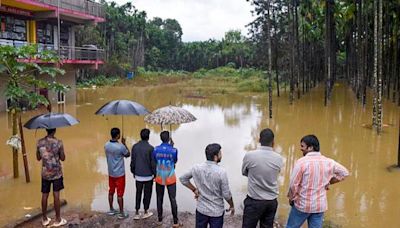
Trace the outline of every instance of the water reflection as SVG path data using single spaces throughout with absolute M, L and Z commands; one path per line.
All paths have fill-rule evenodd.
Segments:
M 398 194 L 400 187 L 397 183 L 400 173 L 388 173 L 385 168 L 397 161 L 398 108 L 389 103 L 384 104 L 384 123 L 388 125 L 381 136 L 377 136 L 374 132 L 362 126 L 371 122 L 371 102 L 364 108 L 355 100 L 352 92 L 342 85 L 335 88 L 331 103 L 328 107 L 323 107 L 323 89 L 318 89 L 289 106 L 287 96 L 273 99 L 273 119 L 268 118 L 267 97 L 263 95 L 241 94 L 218 94 L 200 99 L 194 99 L 186 96 L 193 88 L 170 86 L 139 88 L 124 87 L 77 90 L 76 105 L 65 105 L 56 108 L 76 116 L 80 120 L 80 124 L 72 127 L 59 129 L 56 136 L 64 141 L 67 159 L 64 165 L 65 187 L 61 197 L 68 200 L 70 205 L 95 210 L 104 211 L 108 209 L 107 201 L 108 183 L 106 162 L 103 146 L 109 138 L 109 130 L 113 127 L 122 127 L 121 116 L 95 116 L 95 111 L 108 101 L 116 99 L 129 99 L 139 102 L 151 110 L 171 104 L 181 106 L 196 116 L 198 120 L 191 123 L 172 126 L 174 142 L 180 153 L 176 171 L 178 176 L 187 170 L 194 164 L 205 161 L 204 149 L 208 143 L 216 142 L 222 144 L 223 158 L 221 164 L 227 170 L 235 203 L 240 209 L 247 190 L 247 179 L 241 176 L 241 163 L 245 152 L 257 148 L 259 131 L 266 127 L 272 128 L 276 135 L 276 150 L 282 153 L 285 158 L 285 165 L 279 178 L 280 190 L 278 217 L 286 218 L 289 208 L 286 197 L 290 173 L 295 161 L 300 158 L 299 141 L 302 136 L 313 133 L 320 138 L 322 153 L 340 162 L 351 171 L 351 176 L 344 182 L 332 187 L 328 194 L 329 208 L 326 218 L 345 227 L 396 227 L 400 222 L 400 211 Z M 44 136 L 44 131 L 29 131 L 25 130 L 32 183 L 25 185 L 23 177 L 16 180 L 12 179 L 12 155 L 9 148 L 0 142 L 0 224 L 2 225 L 29 212 L 30 207 L 35 208 L 40 206 L 40 163 L 36 161 L 34 156 L 36 140 Z M 151 129 L 150 144 L 159 145 L 160 126 L 146 124 L 140 116 L 124 117 L 124 133 L 130 146 L 139 140 L 139 131 L 145 127 Z M 195 203 L 191 192 L 179 184 L 177 188 L 179 210 L 194 211 Z M 126 208 L 133 212 L 135 192 L 134 181 L 129 171 L 130 159 L 126 159 L 127 184 L 125 198 Z M 4 126 L 0 136 L 0 141 L 5 142 L 11 131 L 10 117 L 4 113 L 0 113 L 0 126 Z M 41 111 L 32 111 L 23 114 L 23 122 Z M 155 208 L 155 197 L 149 207 Z M 20 172 L 23 176 L 22 161 L 20 161 Z

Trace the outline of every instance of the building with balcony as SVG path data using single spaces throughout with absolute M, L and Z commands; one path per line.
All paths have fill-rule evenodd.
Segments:
M 52 104 L 63 103 L 75 100 L 76 92 L 76 73 L 79 68 L 97 68 L 104 63 L 104 51 L 93 45 L 87 45 L 83 47 L 75 47 L 75 34 L 76 26 L 86 24 L 95 24 L 105 21 L 105 13 L 102 5 L 92 0 L 0 0 L 0 45 L 9 45 L 18 46 L 30 44 L 36 44 L 40 50 L 53 50 L 59 55 L 61 62 L 61 66 L 66 72 L 64 75 L 56 77 L 57 82 L 68 85 L 72 88 L 66 94 L 58 93 L 54 93 L 41 88 L 31 88 L 35 91 L 49 98 Z M 0 81 L 0 111 L 7 110 L 7 101 L 4 95 L 4 91 L 5 83 Z M 39 64 L 41 60 L 36 60 Z

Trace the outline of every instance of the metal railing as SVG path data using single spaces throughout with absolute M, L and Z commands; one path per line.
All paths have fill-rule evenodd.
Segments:
M 61 59 L 80 60 L 104 60 L 105 55 L 104 50 L 90 47 L 91 48 L 79 47 L 60 46 L 60 57 Z
M 83 47 L 82 47 L 60 46 L 60 59 L 65 60 L 104 60 L 105 54 L 103 49 L 98 49 L 95 47 L 87 47 L 89 48 Z M 39 51 L 44 50 L 53 50 L 57 52 L 58 52 L 57 47 L 53 45 L 50 45 L 38 44 L 38 47 Z
M 103 61 L 105 58 L 105 51 L 94 46 L 88 47 L 78 47 L 64 46 L 60 46 L 60 59 L 65 60 L 88 60 Z M 9 40 L 0 39 L 0 45 L 8 45 L 18 47 L 27 45 L 30 44 L 26 42 Z M 39 52 L 45 50 L 52 50 L 58 53 L 57 46 L 55 46 L 51 44 L 39 44 L 41 43 L 37 44 L 38 50 Z
M 58 7 L 58 3 L 59 4 L 60 8 L 78 11 L 84 13 L 98 17 L 105 18 L 105 11 L 103 6 L 99 3 L 93 2 L 95 1 L 85 0 L 36 0 L 36 1 L 53 6 Z

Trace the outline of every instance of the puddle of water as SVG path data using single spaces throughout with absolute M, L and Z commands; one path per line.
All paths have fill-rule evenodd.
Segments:
M 104 143 L 109 139 L 109 130 L 113 127 L 121 127 L 121 116 L 95 116 L 95 111 L 105 103 L 115 99 L 131 99 L 144 105 L 150 110 L 170 104 L 181 106 L 196 116 L 198 120 L 195 122 L 172 127 L 175 144 L 179 151 L 179 159 L 176 171 L 178 176 L 189 169 L 192 165 L 205 160 L 204 148 L 210 143 L 216 142 L 222 144 L 223 156 L 221 165 L 227 170 L 235 203 L 239 209 L 246 195 L 247 179 L 241 175 L 241 163 L 245 152 L 256 147 L 260 130 L 266 127 L 272 128 L 276 136 L 276 150 L 281 152 L 285 158 L 285 165 L 279 178 L 280 190 L 278 217 L 287 218 L 289 207 L 286 196 L 291 169 L 295 161 L 300 158 L 299 141 L 302 136 L 312 133 L 317 135 L 320 140 L 322 153 L 340 162 L 350 170 L 351 176 L 344 182 L 333 186 L 328 193 L 329 208 L 325 218 L 344 227 L 396 227 L 400 223 L 399 172 L 388 173 L 386 167 L 397 162 L 398 120 L 398 108 L 390 103 L 384 105 L 384 123 L 388 125 L 381 136 L 377 136 L 374 132 L 364 126 L 371 122 L 371 104 L 364 109 L 356 102 L 350 90 L 342 86 L 336 86 L 330 107 L 323 107 L 323 91 L 318 89 L 290 106 L 287 97 L 274 98 L 274 119 L 268 119 L 267 97 L 263 95 L 240 94 L 215 95 L 202 99 L 187 98 L 182 90 L 174 86 L 166 86 L 152 88 L 98 88 L 94 90 L 77 90 L 76 100 L 65 106 L 60 108 L 76 117 L 80 120 L 80 124 L 69 128 L 59 128 L 55 136 L 63 140 L 67 158 L 63 165 L 65 186 L 62 196 L 71 206 L 100 211 L 108 210 L 107 201 L 108 183 L 106 162 L 103 147 Z M 34 131 L 24 130 L 32 183 L 24 183 L 22 159 L 20 159 L 20 179 L 12 179 L 12 155 L 5 143 L 11 132 L 11 122 L 6 113 L 0 113 L 1 132 L 0 137 L 0 157 L 0 226 L 23 216 L 33 208 L 40 207 L 40 163 L 35 160 L 35 142 L 45 134 L 43 130 Z M 159 145 L 160 126 L 145 124 L 142 117 L 124 117 L 124 133 L 130 146 L 139 140 L 139 131 L 146 126 L 151 129 L 150 144 Z M 191 192 L 178 183 L 178 210 L 195 211 L 195 202 Z M 134 181 L 129 171 L 129 158 L 126 162 L 127 182 L 125 200 L 127 210 L 134 211 L 135 193 Z M 23 113 L 24 122 L 39 112 Z M 150 208 L 156 208 L 155 196 L 154 192 Z M 166 195 L 165 210 L 170 209 Z

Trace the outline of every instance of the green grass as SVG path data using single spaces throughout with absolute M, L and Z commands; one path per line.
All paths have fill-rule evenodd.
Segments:
M 160 71 L 146 71 L 143 67 L 139 67 L 135 76 L 132 80 L 123 79 L 112 77 L 106 77 L 102 75 L 85 81 L 78 82 L 78 87 L 104 86 L 113 85 L 119 86 L 124 85 L 135 85 L 139 86 L 154 85 L 160 85 L 168 83 L 182 83 L 196 87 L 201 88 L 208 84 L 206 87 L 215 87 L 216 90 L 223 94 L 231 92 L 264 92 L 268 91 L 268 81 L 265 77 L 266 73 L 262 70 L 251 68 L 241 68 L 237 69 L 230 66 L 224 66 L 209 70 L 203 68 L 193 72 L 168 70 Z M 273 80 L 273 88 L 276 86 Z

